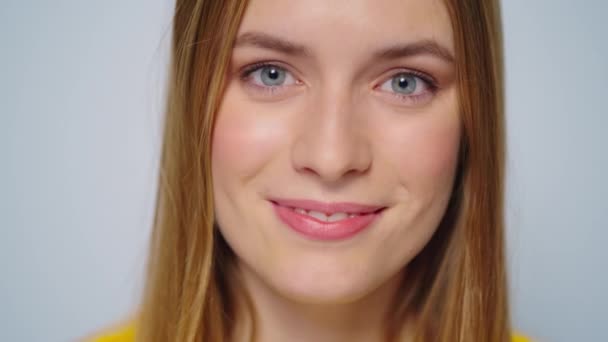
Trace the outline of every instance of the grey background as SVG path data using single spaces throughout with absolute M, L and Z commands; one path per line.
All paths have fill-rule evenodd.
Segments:
M 137 302 L 152 215 L 170 28 L 171 0 L 92 1 L 77 0 L 3 0 L 0 9 L 0 257 L 0 341 L 71 341 L 125 317 Z M 608 226 L 605 222 L 608 164 L 606 129 L 608 125 L 608 80 L 607 3 L 599 0 L 503 0 L 507 74 L 508 142 L 507 218 L 513 318 L 516 327 L 541 341 L 608 341 L 608 277 L 606 273 Z

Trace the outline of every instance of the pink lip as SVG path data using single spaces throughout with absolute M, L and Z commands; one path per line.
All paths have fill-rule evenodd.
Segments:
M 379 206 L 373 206 L 348 203 L 324 203 L 307 200 L 283 200 L 277 201 L 271 200 L 275 212 L 280 220 L 293 230 L 305 236 L 314 240 L 339 240 L 351 237 L 362 231 L 373 223 L 381 214 L 383 207 Z M 331 214 L 336 212 L 359 213 L 357 216 L 333 222 L 322 221 L 308 215 L 295 212 L 292 208 L 297 208 L 312 210 Z

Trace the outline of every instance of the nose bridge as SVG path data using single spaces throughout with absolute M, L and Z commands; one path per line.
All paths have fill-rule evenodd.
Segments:
M 356 104 L 350 87 L 343 82 L 340 84 L 335 77 L 333 84 L 328 84 L 317 92 L 311 97 L 305 113 L 306 120 L 303 126 L 303 131 L 293 146 L 292 156 L 294 167 L 300 171 L 310 171 L 327 181 L 334 181 L 338 180 L 348 173 L 365 171 L 371 162 L 369 144 L 366 140 L 365 128 L 361 127 L 363 120 L 359 117 L 362 113 L 357 112 Z

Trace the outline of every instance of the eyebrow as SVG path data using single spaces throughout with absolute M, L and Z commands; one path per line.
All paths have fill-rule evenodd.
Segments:
M 433 40 L 423 40 L 413 43 L 401 45 L 396 45 L 386 48 L 374 53 L 374 57 L 380 59 L 394 59 L 419 55 L 430 55 L 438 58 L 450 63 L 454 63 L 455 58 L 449 50 Z
M 434 40 L 427 39 L 411 43 L 394 45 L 377 51 L 372 54 L 374 58 L 387 60 L 422 55 L 430 55 L 436 57 L 449 63 L 453 63 L 455 59 L 451 51 Z M 288 55 L 306 57 L 312 56 L 311 51 L 305 46 L 265 33 L 253 31 L 244 33 L 238 36 L 234 44 L 234 48 L 246 46 L 252 46 L 276 51 Z
M 233 48 L 244 46 L 253 46 L 261 48 L 273 50 L 289 55 L 310 57 L 312 55 L 309 49 L 304 46 L 265 33 L 257 32 L 246 32 L 237 37 Z

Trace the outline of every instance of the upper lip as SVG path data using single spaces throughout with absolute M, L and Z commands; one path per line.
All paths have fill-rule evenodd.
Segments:
M 306 199 L 293 199 L 271 198 L 270 201 L 280 206 L 304 209 L 310 211 L 317 211 L 331 215 L 332 214 L 341 212 L 345 213 L 366 214 L 375 212 L 385 208 L 384 206 L 362 204 L 350 202 L 323 202 Z

